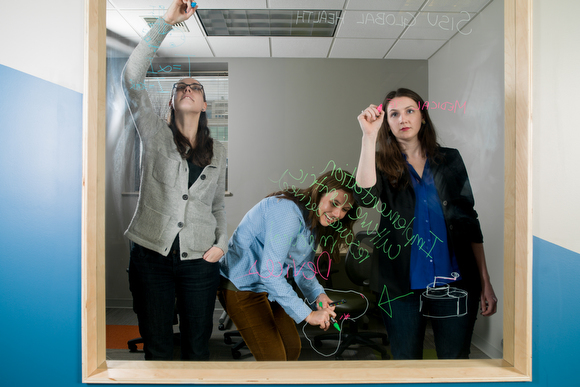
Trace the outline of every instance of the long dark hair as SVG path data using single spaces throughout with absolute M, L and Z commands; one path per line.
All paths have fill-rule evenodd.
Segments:
M 205 111 L 201 112 L 199 117 L 197 133 L 196 134 L 195 147 L 193 147 L 189 140 L 179 131 L 175 123 L 175 110 L 171 102 L 167 118 L 167 122 L 173 134 L 173 138 L 178 151 L 183 158 L 191 160 L 197 166 L 204 167 L 210 164 L 213 156 L 213 140 L 208 125 L 207 115 Z M 204 102 L 206 102 L 205 90 L 202 90 L 203 98 Z M 175 87 L 171 93 L 170 101 L 173 99 Z
M 398 142 L 391 130 L 389 126 L 387 117 L 385 116 L 383 123 L 379 131 L 377 140 L 378 146 L 376 157 L 377 168 L 387 176 L 390 183 L 393 187 L 403 186 L 408 183 L 405 177 L 407 172 L 407 165 Z M 418 139 L 425 156 L 431 162 L 436 163 L 438 158 L 438 152 L 439 146 L 435 129 L 430 117 L 424 101 L 417 93 L 411 90 L 403 88 L 388 92 L 383 102 L 384 110 L 386 116 L 388 104 L 391 100 L 398 97 L 409 97 L 417 103 L 422 115 L 422 124 L 418 135 Z
M 266 197 L 277 196 L 294 202 L 300 207 L 306 207 L 308 210 L 308 216 L 306 220 L 307 226 L 315 237 L 315 246 L 320 248 L 324 251 L 328 252 L 331 258 L 335 262 L 339 262 L 340 258 L 340 251 L 347 246 L 346 238 L 350 233 L 354 241 L 353 225 L 358 218 L 355 215 L 358 205 L 353 201 L 351 208 L 342 219 L 338 219 L 330 225 L 325 227 L 320 224 L 318 213 L 318 209 L 320 201 L 325 194 L 339 190 L 343 190 L 347 195 L 347 200 L 353 197 L 353 192 L 348 183 L 355 181 L 353 176 L 348 172 L 340 170 L 340 180 L 334 175 L 338 175 L 337 170 L 333 170 L 325 173 L 317 177 L 315 182 L 311 184 L 308 188 L 292 190 L 293 191 L 285 190 L 272 193 Z

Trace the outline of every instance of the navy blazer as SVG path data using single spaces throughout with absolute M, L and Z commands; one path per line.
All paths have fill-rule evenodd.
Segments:
M 374 248 L 379 250 L 379 285 L 383 292 L 386 285 L 389 299 L 410 293 L 410 266 L 411 248 L 414 240 L 413 225 L 415 206 L 415 195 L 409 172 L 405 173 L 406 184 L 402 184 L 398 187 L 393 187 L 382 172 L 377 171 L 377 181 L 375 186 L 366 189 L 356 186 L 354 190 L 355 199 L 360 206 L 373 208 L 381 213 L 378 234 L 373 238 Z M 455 253 L 462 278 L 456 285 L 467 290 L 480 292 L 481 287 L 479 272 L 471 244 L 471 242 L 482 243 L 483 239 L 477 213 L 474 209 L 474 200 L 465 166 L 458 150 L 440 147 L 435 161 L 430 162 L 435 184 L 441 203 L 446 224 L 449 249 Z

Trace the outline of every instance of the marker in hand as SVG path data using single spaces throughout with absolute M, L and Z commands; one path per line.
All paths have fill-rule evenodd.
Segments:
M 382 111 L 383 107 L 383 106 L 384 105 L 380 104 L 377 109 L 379 113 Z
M 330 320 L 335 328 L 340 332 L 341 330 L 339 325 L 336 321 L 332 316 L 329 316 Z M 320 308 L 323 308 L 323 304 L 324 303 L 320 302 L 319 303 Z M 335 304 L 337 303 L 331 303 L 333 304 L 328 304 L 330 305 Z
M 198 4 L 196 2 L 191 2 L 191 7 L 193 8 Z

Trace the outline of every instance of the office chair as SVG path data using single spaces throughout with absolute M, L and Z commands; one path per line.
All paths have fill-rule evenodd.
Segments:
M 232 330 L 224 332 L 224 343 L 231 346 L 231 352 L 233 359 L 241 359 L 241 354 L 240 349 L 246 347 L 245 341 L 241 338 L 241 334 L 236 330 Z M 229 329 L 229 326 L 232 322 L 229 316 L 225 310 L 224 310 L 219 319 L 218 329 L 222 331 Z M 239 337 L 240 339 L 235 344 L 232 337 Z
M 369 301 L 368 308 L 366 314 L 376 311 L 376 296 L 378 292 L 378 252 L 374 248 L 372 240 L 377 233 L 358 232 L 355 239 L 360 242 L 359 247 L 355 247 L 354 243 L 350 245 L 345 258 L 344 266 L 348 279 L 359 288 Z M 362 332 L 358 330 L 361 324 L 362 317 L 356 320 L 348 319 L 343 325 L 340 345 L 335 355 L 337 360 L 342 360 L 342 353 L 352 345 L 358 344 L 370 347 L 379 352 L 383 360 L 389 359 L 390 357 L 385 347 L 389 342 L 387 334 L 380 332 Z M 347 315 L 354 317 L 364 314 L 367 307 L 365 299 L 358 294 L 329 290 L 325 293 L 334 301 L 345 299 L 346 303 L 335 306 L 336 316 Z M 313 338 L 315 346 L 321 346 L 323 340 L 338 340 L 341 335 L 337 332 L 318 335 Z M 370 256 L 364 260 L 365 255 L 364 250 L 369 252 Z M 381 339 L 381 345 L 371 339 Z

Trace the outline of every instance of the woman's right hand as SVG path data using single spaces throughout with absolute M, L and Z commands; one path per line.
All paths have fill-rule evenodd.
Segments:
M 369 107 L 362 111 L 360 115 L 357 118 L 358 121 L 364 136 L 376 138 L 384 119 L 385 114 L 384 110 L 379 111 L 376 105 L 371 104 Z
M 332 324 L 330 320 L 331 315 L 334 319 L 336 317 L 336 313 L 329 309 L 321 309 L 316 311 L 312 311 L 305 320 L 309 324 L 314 326 L 318 326 L 322 329 L 326 331 Z
M 165 21 L 169 24 L 174 25 L 178 23 L 189 19 L 194 13 L 199 6 L 191 7 L 192 0 L 173 0 L 172 4 L 169 7 L 163 17 Z

